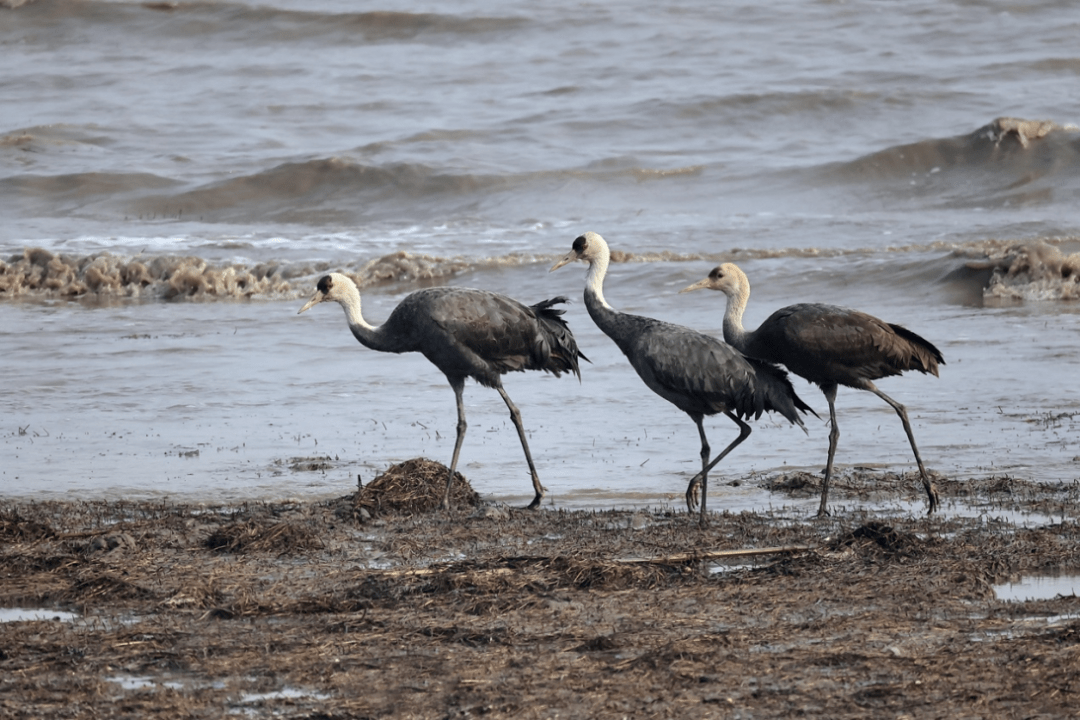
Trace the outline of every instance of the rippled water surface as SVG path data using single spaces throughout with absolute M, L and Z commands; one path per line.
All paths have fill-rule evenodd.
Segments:
M 41 0 L 0 12 L 5 71 L 0 83 L 0 409 L 0 491 L 9 496 L 188 496 L 207 500 L 343 494 L 394 462 L 422 454 L 448 463 L 455 430 L 454 396 L 442 375 L 422 357 L 379 354 L 356 344 L 335 305 L 295 314 L 326 270 L 345 270 L 363 287 L 365 317 L 379 323 L 407 293 L 435 283 L 481 287 L 531 302 L 561 294 L 574 298 L 566 316 L 588 358 L 581 381 L 532 373 L 507 375 L 505 387 L 521 409 L 542 479 L 558 506 L 677 503 L 698 460 L 698 437 L 688 417 L 646 389 L 614 345 L 595 328 L 580 301 L 585 266 L 546 271 L 586 229 L 601 232 L 617 253 L 605 291 L 614 307 L 721 334 L 722 295 L 676 293 L 721 261 L 738 261 L 754 284 L 746 324 L 753 328 L 777 307 L 808 300 L 855 306 L 924 335 L 946 356 L 940 379 L 916 374 L 880 381 L 881 389 L 906 404 L 928 467 L 957 477 L 1001 473 L 1051 481 L 1080 476 L 1080 308 L 1080 135 L 1075 97 L 1080 9 L 1068 2 L 742 3 L 639 4 L 391 3 L 358 10 L 351 2 L 155 3 Z M 762 419 L 747 442 L 722 463 L 712 507 L 750 507 L 783 501 L 758 488 L 753 477 L 793 468 L 817 471 L 824 465 L 828 427 L 812 418 L 806 435 L 776 419 Z M 462 469 L 480 492 L 519 503 L 532 493 L 515 433 L 497 393 L 469 383 Z M 911 469 L 910 451 L 893 410 L 868 393 L 839 391 L 840 464 Z M 720 416 L 706 423 L 714 449 L 736 436 L 733 424 Z M 824 417 L 828 407 L 817 388 L 795 378 L 796 391 Z

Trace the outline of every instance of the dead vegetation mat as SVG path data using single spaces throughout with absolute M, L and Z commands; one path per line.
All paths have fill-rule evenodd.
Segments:
M 449 468 L 438 462 L 422 458 L 416 458 L 393 465 L 356 493 L 353 500 L 354 509 L 359 517 L 364 518 L 380 515 L 411 515 L 431 512 L 440 508 L 447 493 L 447 479 Z M 448 498 L 452 507 L 476 507 L 480 501 L 479 496 L 460 472 L 455 472 L 449 491 Z
M 1020 602 L 998 601 L 993 586 L 1023 576 L 1080 572 L 1076 486 L 1051 487 L 993 478 L 941 485 L 946 511 L 931 518 L 844 511 L 820 520 L 785 512 L 714 514 L 705 529 L 684 512 L 518 510 L 457 504 L 451 513 L 379 505 L 361 522 L 357 495 L 325 503 L 251 504 L 228 507 L 122 502 L 0 502 L 0 606 L 77 612 L 75 621 L 41 620 L 0 623 L 0 718 L 214 718 L 229 714 L 299 718 L 788 717 L 1072 717 L 1080 701 L 1080 602 L 1075 596 Z M 1005 508 L 1036 508 L 1029 523 L 1004 521 Z M 780 548 L 762 555 L 723 557 L 716 550 Z

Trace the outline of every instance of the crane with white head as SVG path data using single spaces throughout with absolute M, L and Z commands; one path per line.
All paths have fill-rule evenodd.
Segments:
M 869 391 L 887 402 L 900 417 L 914 455 L 928 499 L 930 514 L 938 507 L 938 496 L 919 453 L 905 407 L 877 388 L 872 381 L 912 370 L 938 376 L 938 364 L 945 364 L 941 352 L 927 340 L 900 325 L 890 324 L 866 313 L 838 306 L 816 303 L 795 304 L 776 311 L 754 331 L 743 328 L 742 317 L 750 296 L 750 285 L 746 274 L 733 263 L 725 263 L 712 270 L 706 278 L 685 288 L 681 292 L 708 289 L 723 292 L 727 298 L 723 329 L 725 340 L 747 356 L 784 365 L 789 371 L 819 386 L 828 401 L 830 417 L 829 449 L 818 516 L 827 515 L 827 497 L 839 434 L 835 409 L 838 385 Z
M 333 272 L 320 279 L 314 296 L 299 310 L 298 314 L 322 302 L 335 301 L 344 309 L 349 328 L 360 343 L 374 350 L 397 353 L 419 352 L 443 372 L 455 393 L 458 417 L 457 434 L 443 501 L 443 507 L 449 508 L 449 494 L 467 426 L 463 401 L 464 380 L 470 378 L 498 392 L 509 410 L 526 458 L 535 495 L 528 508 L 538 508 L 545 493 L 530 453 L 520 413 L 502 386 L 501 375 L 511 371 L 540 370 L 559 376 L 566 371 L 580 377 L 578 358 L 588 360 L 579 350 L 570 329 L 562 317 L 564 311 L 553 306 L 568 301 L 562 296 L 528 306 L 506 296 L 478 289 L 453 287 L 437 287 L 420 290 L 408 295 L 392 312 L 383 325 L 373 326 L 362 317 L 360 291 L 350 277 Z
M 747 358 L 725 342 L 683 326 L 617 311 L 604 298 L 603 283 L 610 261 L 610 250 L 605 240 L 596 232 L 588 232 L 575 239 L 572 250 L 552 267 L 553 271 L 573 261 L 589 263 L 584 294 L 586 308 L 597 326 L 614 341 L 649 388 L 688 414 L 697 426 L 701 442 L 701 471 L 690 480 L 686 493 L 688 509 L 692 510 L 696 502 L 695 491 L 701 483 L 700 520 L 705 523 L 708 472 L 752 433 L 744 418 L 759 418 L 764 411 L 778 412 L 791 422 L 805 428 L 798 412 L 812 411 L 795 393 L 785 371 L 770 363 Z M 710 448 L 703 425 L 703 417 L 723 413 L 739 427 L 739 436 L 710 461 Z

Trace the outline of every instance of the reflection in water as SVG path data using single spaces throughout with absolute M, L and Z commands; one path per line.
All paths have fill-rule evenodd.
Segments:
M 1080 594 L 1080 575 L 1061 575 L 1057 576 L 1038 576 L 1024 577 L 1019 581 L 993 586 L 998 600 L 1020 602 L 1032 600 L 1044 600 L 1053 599 L 1060 596 L 1074 597 Z
M 69 612 L 46 609 L 0 608 L 0 623 L 5 622 L 57 621 L 62 622 L 68 622 L 79 618 L 77 614 Z

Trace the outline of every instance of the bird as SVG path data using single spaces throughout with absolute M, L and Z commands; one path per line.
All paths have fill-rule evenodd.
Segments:
M 685 288 L 679 292 L 707 289 L 723 292 L 727 297 L 723 326 L 724 339 L 747 356 L 783 365 L 791 372 L 819 386 L 828 401 L 830 420 L 829 448 L 818 516 L 827 515 L 827 496 L 839 434 L 835 409 L 838 385 L 869 391 L 887 402 L 900 417 L 915 457 L 928 498 L 930 515 L 939 505 L 937 492 L 927 473 L 916 444 L 905 407 L 877 388 L 872 381 L 912 370 L 939 376 L 938 366 L 946 364 L 941 352 L 927 340 L 902 326 L 888 323 L 864 312 L 828 304 L 814 303 L 795 304 L 777 310 L 754 331 L 746 331 L 741 322 L 750 294 L 750 285 L 746 274 L 733 263 L 724 263 L 712 270 L 706 278 Z
M 479 289 L 443 286 L 415 291 L 402 300 L 382 325 L 372 326 L 362 317 L 360 292 L 353 280 L 341 273 L 331 273 L 318 280 L 316 293 L 297 313 L 302 313 L 320 302 L 335 301 L 344 309 L 350 330 L 359 342 L 370 349 L 394 353 L 419 352 L 444 373 L 455 394 L 458 418 L 455 444 L 442 505 L 449 509 L 449 494 L 467 427 L 463 400 L 464 381 L 469 378 L 498 392 L 509 410 L 527 461 L 535 496 L 527 508 L 534 509 L 539 506 L 546 491 L 541 484 L 528 446 L 520 412 L 502 386 L 501 376 L 510 371 L 541 370 L 560 376 L 565 372 L 581 378 L 578 359 L 589 360 L 579 351 L 575 338 L 562 316 L 565 311 L 552 306 L 569 302 L 562 296 L 527 306 L 507 296 Z
M 686 493 L 688 512 L 692 512 L 696 504 L 696 491 L 700 482 L 700 523 L 705 525 L 708 471 L 750 435 L 752 429 L 742 418 L 759 418 L 764 411 L 777 412 L 806 431 L 798 412 L 813 411 L 795 393 L 785 371 L 773 364 L 745 357 L 733 347 L 714 337 L 679 325 L 617 311 L 604 299 L 603 282 L 610 260 L 610 250 L 603 237 L 591 230 L 576 238 L 569 253 L 553 265 L 549 273 L 575 260 L 589 263 L 584 294 L 585 307 L 596 325 L 615 342 L 646 385 L 657 394 L 688 414 L 697 426 L 701 442 L 701 471 L 690 480 Z M 739 426 L 739 436 L 712 460 L 703 422 L 704 417 L 722 413 Z

